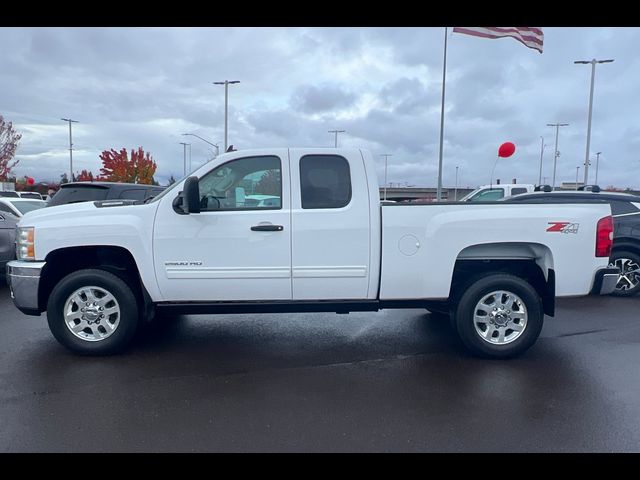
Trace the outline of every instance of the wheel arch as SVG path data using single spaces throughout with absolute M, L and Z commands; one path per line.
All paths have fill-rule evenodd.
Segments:
M 538 243 L 518 242 L 497 242 L 495 243 L 477 244 L 465 248 L 458 254 L 454 267 L 449 296 L 455 303 L 467 286 L 479 278 L 492 273 L 509 273 L 526 279 L 542 298 L 544 313 L 552 317 L 555 313 L 555 275 L 552 251 L 546 246 Z
M 45 311 L 50 294 L 57 283 L 66 276 L 75 271 L 91 268 L 97 268 L 105 270 L 117 276 L 127 283 L 134 293 L 138 302 L 139 311 L 144 313 L 143 318 L 148 318 L 152 315 L 153 303 L 149 294 L 145 287 L 140 274 L 140 270 L 132 253 L 127 249 L 121 246 L 99 245 L 69 247 L 52 250 L 45 258 L 46 263 L 41 274 L 38 295 L 38 304 L 40 311 Z

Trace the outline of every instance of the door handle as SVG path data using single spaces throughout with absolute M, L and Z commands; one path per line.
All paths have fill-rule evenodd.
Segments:
M 253 231 L 283 231 L 284 227 L 282 225 L 262 224 L 260 225 L 255 225 L 251 227 L 252 232 Z

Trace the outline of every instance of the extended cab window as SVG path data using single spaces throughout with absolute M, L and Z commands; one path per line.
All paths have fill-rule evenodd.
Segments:
M 277 156 L 262 156 L 260 157 L 250 157 L 234 160 L 219 166 L 204 176 L 199 181 L 199 185 L 201 204 L 201 211 L 264 209 L 282 209 L 282 195 L 281 162 Z
M 337 155 L 306 155 L 301 158 L 300 165 L 301 200 L 303 209 L 340 208 L 349 204 L 352 193 L 349 164 L 345 158 Z
M 504 191 L 501 187 L 497 189 L 486 189 L 482 190 L 468 200 L 471 202 L 490 201 L 498 200 L 504 197 Z
M 511 195 L 517 195 L 527 193 L 527 188 L 521 187 L 516 187 L 511 190 Z

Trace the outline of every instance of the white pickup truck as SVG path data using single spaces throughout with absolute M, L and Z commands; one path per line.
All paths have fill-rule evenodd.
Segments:
M 17 261 L 8 263 L 7 272 L 14 304 L 25 314 L 39 315 L 46 310 L 49 327 L 59 342 L 76 353 L 98 355 L 115 353 L 131 342 L 138 325 L 163 312 L 191 314 L 324 311 L 341 313 L 397 308 L 423 308 L 446 311 L 463 342 L 475 354 L 496 358 L 517 355 L 533 345 L 542 329 L 544 314 L 553 316 L 555 297 L 611 293 L 617 280 L 617 269 L 608 268 L 613 226 L 609 204 L 569 204 L 547 205 L 518 203 L 380 204 L 375 164 L 371 153 L 356 149 L 262 149 L 226 153 L 209 162 L 147 203 L 127 201 L 98 201 L 51 207 L 28 213 L 20 221 L 17 232 Z

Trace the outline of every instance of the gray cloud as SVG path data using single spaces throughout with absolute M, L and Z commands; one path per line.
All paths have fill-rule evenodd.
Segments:
M 290 104 L 292 108 L 308 114 L 347 109 L 352 106 L 356 99 L 356 94 L 345 91 L 338 86 L 327 85 L 317 86 L 311 85 L 307 86 L 299 87 L 292 96 Z
M 182 174 L 182 133 L 193 132 L 215 142 L 223 140 L 224 90 L 211 82 L 228 79 L 242 82 L 229 88 L 229 141 L 241 149 L 265 146 L 331 146 L 334 138 L 327 131 L 336 128 L 347 130 L 338 138 L 341 146 L 369 148 L 377 160 L 378 179 L 383 180 L 382 153 L 389 153 L 389 181 L 434 186 L 437 174 L 443 34 L 442 28 L 91 28 L 0 28 L 0 111 L 24 135 L 17 154 L 21 161 L 15 172 L 45 180 L 58 178 L 68 167 L 67 127 L 59 118 L 70 117 L 81 121 L 74 126 L 75 169 L 100 169 L 98 155 L 102 149 L 142 146 L 157 158 L 159 179 Z M 634 47 L 640 43 L 640 28 L 545 28 L 545 52 L 541 55 L 511 39 L 489 40 L 449 33 L 444 156 L 444 182 L 453 185 L 456 165 L 460 167 L 461 184 L 487 183 L 499 143 L 514 141 L 518 149 L 512 158 L 499 161 L 496 172 L 501 178 L 537 182 L 541 135 L 545 138 L 544 176 L 551 176 L 555 130 L 545 124 L 564 121 L 571 125 L 560 130 L 558 181 L 575 180 L 575 167 L 584 163 L 589 67 L 572 64 L 576 59 L 615 58 L 615 63 L 597 67 L 591 152 L 601 151 L 600 184 L 640 188 L 639 133 L 636 119 L 640 106 L 636 83 L 640 75 L 640 60 Z M 190 136 L 194 167 L 212 157 L 212 147 Z

